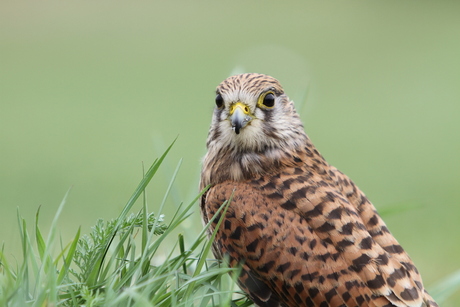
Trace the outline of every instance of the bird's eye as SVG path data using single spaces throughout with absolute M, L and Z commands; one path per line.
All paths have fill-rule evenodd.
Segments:
M 275 104 L 275 96 L 273 92 L 269 92 L 259 98 L 259 106 L 261 103 L 264 107 L 269 108 L 273 108 Z
M 216 105 L 219 108 L 221 108 L 224 104 L 223 98 L 222 98 L 221 94 L 217 94 L 215 99 Z

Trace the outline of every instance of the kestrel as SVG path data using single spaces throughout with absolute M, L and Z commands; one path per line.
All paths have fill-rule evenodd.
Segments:
M 209 221 L 226 200 L 231 200 L 213 243 L 213 252 L 218 259 L 227 254 L 230 266 L 242 266 L 242 272 L 238 279 L 240 286 L 258 306 L 438 306 L 424 288 L 420 275 L 410 258 L 392 235 L 372 204 L 354 183 L 344 174 L 326 162 L 305 133 L 299 115 L 278 81 L 272 77 L 260 74 L 242 74 L 227 78 L 217 87 L 214 112 L 207 142 L 207 153 L 203 161 L 200 187 L 212 186 L 201 199 L 201 211 L 205 222 Z M 220 217 L 216 217 L 211 227 L 213 231 Z

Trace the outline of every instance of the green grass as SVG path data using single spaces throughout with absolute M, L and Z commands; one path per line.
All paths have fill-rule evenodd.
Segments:
M 25 6 L 23 1 L 0 1 L 0 205 L 0 246 L 5 241 L 5 253 L 12 264 L 22 257 L 16 212 L 18 205 L 32 235 L 36 210 L 40 204 L 40 228 L 45 239 L 61 198 L 70 185 L 74 187 L 59 218 L 57 235 L 67 244 L 81 225 L 81 234 L 88 234 L 99 216 L 107 220 L 116 218 L 142 176 L 137 164 L 160 156 L 176 135 L 181 135 L 147 189 L 149 207 L 156 215 L 171 174 L 167 163 L 185 158 L 163 212 L 169 224 L 180 200 L 189 201 L 198 193 L 199 161 L 203 156 L 212 113 L 215 87 L 236 69 L 270 74 L 278 79 L 291 99 L 299 106 L 308 87 L 307 103 L 299 110 L 307 133 L 326 160 L 349 176 L 381 212 L 389 205 L 408 202 L 423 205 L 421 209 L 385 217 L 386 224 L 413 259 L 428 287 L 459 268 L 460 236 L 458 184 L 460 144 L 456 131 L 460 131 L 460 78 L 459 1 L 294 1 L 289 3 L 274 1 L 264 2 L 264 20 L 282 20 L 286 22 L 252 22 L 262 12 L 259 3 L 200 1 L 189 2 L 145 1 L 141 4 L 124 1 L 34 1 Z M 197 213 L 181 225 L 186 244 L 202 227 Z M 444 307 L 460 306 L 460 293 Z M 177 240 L 177 229 L 171 239 L 171 247 Z M 141 209 L 140 199 L 133 209 Z M 271 33 L 271 40 L 261 33 Z
M 18 210 L 18 219 L 22 248 L 21 260 L 8 261 L 4 246 L 0 252 L 0 306 L 248 306 L 252 304 L 238 291 L 235 283 L 230 276 L 238 276 L 238 269 L 226 267 L 222 262 L 208 258 L 212 240 L 207 240 L 208 224 L 193 242 L 185 242 L 181 233 L 175 240 L 171 238 L 179 225 L 190 216 L 191 208 L 195 205 L 201 194 L 186 206 L 181 205 L 167 225 L 161 213 L 175 175 L 156 214 L 148 212 L 147 203 L 144 196 L 142 209 L 136 213 L 129 213 L 144 191 L 171 147 L 170 146 L 163 156 L 154 162 L 129 200 L 117 219 L 109 221 L 98 220 L 89 235 L 81 235 L 79 229 L 71 242 L 66 244 L 57 238 L 57 222 L 66 200 L 67 194 L 58 209 L 50 229 L 49 235 L 45 238 L 39 228 L 39 211 L 37 212 L 34 228 L 35 235 L 29 234 L 27 221 L 23 219 Z M 162 243 L 176 241 L 175 245 L 162 246 Z M 226 210 L 225 203 L 220 210 Z
M 0 252 L 0 306 L 166 306 L 252 306 L 252 302 L 236 287 L 235 278 L 239 274 L 238 269 L 225 266 L 226 262 L 208 258 L 215 231 L 208 240 L 208 223 L 193 242 L 185 242 L 182 233 L 173 239 L 174 231 L 190 216 L 191 210 L 205 190 L 186 206 L 181 204 L 167 225 L 162 212 L 165 202 L 177 173 L 177 168 L 156 213 L 149 212 L 145 196 L 145 189 L 155 174 L 172 145 L 152 164 L 117 219 L 109 221 L 98 220 L 89 235 L 81 235 L 80 228 L 70 243 L 65 244 L 57 236 L 57 222 L 67 199 L 68 192 L 60 205 L 52 222 L 48 236 L 45 238 L 39 228 L 39 210 L 37 211 L 34 228 L 34 235 L 29 234 L 27 221 L 17 214 L 23 255 L 11 261 L 7 259 L 4 245 Z M 432 289 L 432 294 L 441 305 L 460 288 L 460 272 L 458 271 L 438 282 Z M 130 213 L 135 203 L 143 195 L 141 210 L 135 213 Z M 177 242 L 172 246 L 163 246 L 165 242 Z M 227 202 L 220 208 L 224 213 L 227 208 Z M 384 214 L 397 214 L 396 210 L 390 210 Z M 218 220 L 216 229 L 222 221 Z

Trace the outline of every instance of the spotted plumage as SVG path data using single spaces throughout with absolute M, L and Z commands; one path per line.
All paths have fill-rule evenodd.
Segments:
M 213 252 L 218 257 L 228 254 L 231 266 L 242 265 L 239 285 L 258 306 L 438 306 L 425 290 L 419 273 L 407 254 L 391 234 L 374 207 L 354 183 L 345 175 L 327 163 L 308 138 L 292 101 L 287 97 L 278 81 L 270 76 L 258 74 L 244 74 L 229 77 L 217 87 L 216 104 L 207 142 L 208 153 L 204 156 L 200 187 L 212 186 L 201 200 L 201 211 L 205 222 L 209 221 L 226 200 L 232 199 L 215 238 Z M 215 220 L 210 230 L 214 229 L 218 219 Z

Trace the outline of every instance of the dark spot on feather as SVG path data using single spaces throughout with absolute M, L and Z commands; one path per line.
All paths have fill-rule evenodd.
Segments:
M 285 263 L 278 266 L 276 271 L 282 273 L 284 273 L 286 269 L 288 269 L 291 265 L 290 261 Z
M 272 193 L 267 195 L 268 198 L 273 199 L 282 199 L 283 197 L 283 195 L 278 192 L 274 192 Z
M 266 214 L 261 214 L 261 217 L 266 221 L 270 220 L 269 219 L 269 216 Z
M 319 292 L 320 291 L 316 288 L 310 288 L 308 291 L 309 297 L 314 298 Z
M 365 196 L 361 196 L 361 198 L 359 206 L 365 205 L 364 204 L 369 202 L 368 200 Z
M 266 263 L 265 263 L 261 266 L 260 266 L 256 269 L 262 272 L 267 273 L 273 268 L 273 267 L 275 263 L 275 261 L 270 261 Z
M 259 239 L 257 238 L 248 245 L 246 247 L 247 251 L 250 252 L 254 252 L 256 249 L 259 242 Z
M 368 225 L 370 226 L 374 226 L 378 224 L 379 220 L 378 216 L 376 215 L 374 215 L 370 220 L 369 218 Z
M 290 253 L 295 256 L 297 252 L 298 251 L 296 247 L 291 247 L 288 249 L 289 253 Z
M 398 245 L 388 245 L 390 246 L 386 246 L 385 245 L 384 250 L 390 253 L 397 254 L 399 254 L 403 252 L 404 251 L 402 247 Z
M 362 269 L 362 268 L 368 264 L 371 258 L 367 255 L 366 254 L 362 254 L 361 256 L 357 258 L 352 261 L 353 265 L 355 271 L 359 273 Z
M 296 208 L 296 204 L 293 202 L 289 200 L 288 200 L 282 204 L 281 205 L 282 208 L 288 210 L 292 210 Z
M 308 146 L 306 147 L 305 148 L 305 152 L 308 157 L 312 157 L 313 155 L 313 153 Z
M 305 191 L 306 193 L 305 188 L 301 188 L 303 189 L 300 189 L 292 193 L 291 198 L 294 201 L 305 198 L 306 196 Z
M 383 234 L 383 232 L 379 231 L 371 230 L 369 230 L 369 234 L 374 238 L 380 236 L 384 235 Z
M 290 189 L 291 184 L 296 181 L 294 178 L 290 178 L 292 179 L 288 179 L 283 182 L 283 184 L 284 188 L 289 189 Z
M 301 237 L 296 235 L 295 236 L 296 241 L 297 241 L 302 245 L 307 239 L 305 237 Z
M 297 270 L 293 270 L 289 273 L 288 278 L 291 279 L 292 279 L 301 272 L 300 271 L 299 269 L 295 269 Z
M 272 190 L 276 189 L 276 186 L 274 182 L 270 181 L 268 182 L 264 185 L 260 187 L 264 190 Z
M 298 293 L 295 293 L 294 298 L 298 305 L 299 304 L 303 301 L 302 300 Z
M 380 265 L 384 265 L 388 264 L 389 258 L 384 254 L 380 254 L 377 258 L 378 264 Z
M 239 240 L 241 236 L 242 231 L 242 227 L 240 226 L 239 226 L 235 229 L 236 230 L 232 232 L 230 236 L 230 239 L 237 240 Z
M 405 277 L 405 274 L 403 269 L 399 268 L 400 269 L 395 269 L 393 273 L 389 274 L 391 275 L 387 278 L 387 283 L 392 287 L 394 287 L 395 286 L 397 281 Z
M 252 225 L 247 228 L 248 231 L 252 231 L 258 229 L 262 230 L 266 227 L 261 223 L 256 223 Z
M 334 201 L 336 197 L 335 194 L 331 192 L 327 192 L 325 197 L 323 198 L 327 201 L 335 202 Z
M 325 222 L 324 224 L 317 228 L 317 231 L 324 233 L 325 232 L 329 232 L 335 229 L 335 226 L 329 223 L 330 222 Z
M 300 293 L 304 291 L 304 287 L 302 283 L 300 282 L 299 282 L 295 284 L 294 287 L 297 293 Z
M 325 297 L 328 303 L 329 302 L 330 302 L 335 295 L 337 295 L 337 293 L 335 289 L 334 288 L 329 291 L 325 293 Z
M 213 224 L 217 224 L 221 218 L 221 214 L 220 213 L 217 215 L 215 215 L 215 217 L 213 221 Z
M 385 285 L 385 282 L 382 276 L 381 275 L 377 275 L 374 279 L 367 281 L 367 285 L 370 289 L 375 290 L 380 288 Z
M 345 286 L 347 290 L 351 290 L 354 286 L 353 282 L 349 281 L 347 281 L 346 283 L 345 281 Z
M 282 288 L 284 292 L 285 293 L 289 293 L 289 289 L 291 288 L 291 285 L 284 283 L 282 286 Z
M 343 209 L 340 207 L 337 208 L 333 210 L 328 214 L 328 218 L 331 219 L 341 219 Z
M 302 175 L 295 178 L 296 181 L 300 183 L 306 183 L 310 180 L 313 175 L 313 173 L 311 172 L 307 172 Z M 311 185 L 305 187 L 309 188 L 313 188 L 316 189 L 316 187 Z
M 367 237 L 361 240 L 360 245 L 361 248 L 365 250 L 372 249 L 373 244 L 373 240 L 370 236 L 368 237 Z
M 363 296 L 361 295 L 356 297 L 356 302 L 359 303 L 357 304 L 361 306 L 364 302 L 365 300 Z
M 340 276 L 340 274 L 336 272 L 335 272 L 331 274 L 329 274 L 325 277 L 327 277 L 327 279 L 331 279 L 337 281 L 338 281 L 338 280 Z
M 317 204 L 312 210 L 306 212 L 305 214 L 308 218 L 312 218 L 320 216 L 323 214 L 324 204 L 324 203 L 320 202 L 322 203 Z
M 305 281 L 313 281 L 319 274 L 318 272 L 314 272 L 314 273 L 305 274 L 301 276 L 301 279 Z
M 323 284 L 325 281 L 326 280 L 324 276 L 319 276 L 318 281 L 320 284 Z
M 340 232 L 341 234 L 346 235 L 351 235 L 353 231 L 354 225 L 351 221 L 350 223 L 345 224 L 342 228 Z
M 321 254 L 316 256 L 315 258 L 319 260 L 321 260 L 325 262 L 331 257 L 331 254 L 328 252 L 324 253 L 326 254 Z
M 337 249 L 341 251 L 342 251 L 347 247 L 355 244 L 353 243 L 355 242 L 352 242 L 346 239 L 344 239 L 340 241 L 337 244 Z

